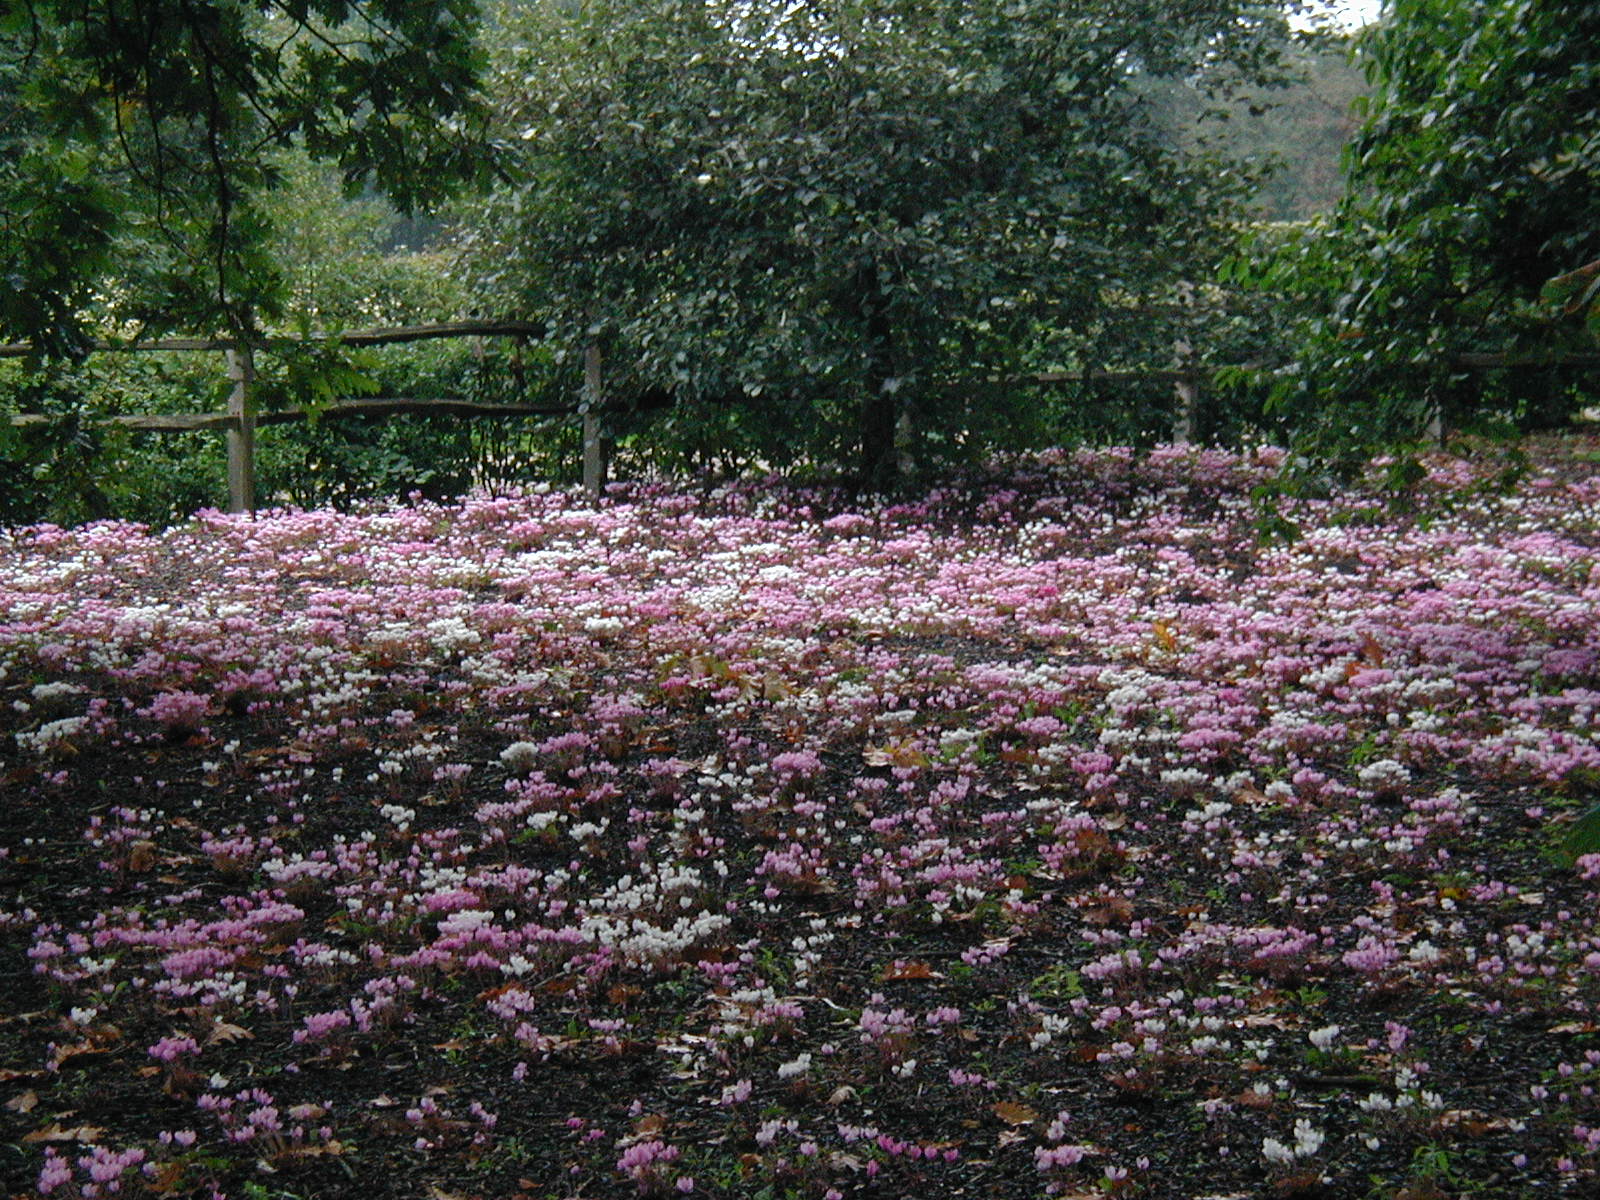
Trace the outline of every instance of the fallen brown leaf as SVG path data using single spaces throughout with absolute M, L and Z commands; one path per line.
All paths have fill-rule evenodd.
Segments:
M 1018 1126 L 1032 1124 L 1039 1120 L 1039 1112 L 1025 1105 L 1011 1101 L 1001 1101 L 992 1106 L 992 1112 L 1009 1126 Z
M 44 1128 L 27 1133 L 21 1140 L 25 1143 L 79 1142 L 86 1144 L 97 1144 L 106 1132 L 103 1128 L 86 1125 L 69 1128 L 63 1128 L 58 1121 Z
M 212 1027 L 206 1038 L 206 1045 L 225 1044 L 243 1040 L 253 1040 L 255 1035 L 243 1027 L 223 1021 L 217 1021 Z
M 1252 785 L 1246 784 L 1238 789 L 1234 794 L 1233 799 L 1237 802 L 1253 808 L 1270 808 L 1277 807 L 1274 801 L 1263 792 Z
M 8 1110 L 21 1114 L 25 1114 L 37 1107 L 39 1100 L 37 1093 L 30 1089 L 14 1097 L 5 1103 L 4 1107 Z
M 1279 1016 L 1268 1013 L 1250 1013 L 1238 1019 L 1237 1023 L 1247 1028 L 1258 1028 L 1262 1027 L 1283 1030 L 1294 1028 L 1297 1023 Z
M 1487 1132 L 1511 1129 L 1516 1123 L 1511 1118 L 1501 1117 L 1492 1117 L 1482 1111 L 1469 1109 L 1465 1110 L 1451 1110 L 1441 1113 L 1434 1123 L 1436 1128 L 1444 1129 L 1460 1126 L 1473 1136 L 1481 1136 Z
M 1382 647 L 1370 633 L 1364 633 L 1358 647 L 1359 652 L 1364 660 L 1371 666 L 1380 667 L 1384 664 L 1385 655 Z
M 52 1057 L 52 1065 L 57 1068 L 75 1058 L 109 1053 L 109 1047 L 102 1045 L 98 1045 L 92 1040 L 57 1047 Z
M 878 747 L 867 747 L 863 753 L 863 759 L 868 766 L 925 767 L 931 762 L 928 755 L 911 744 L 900 742 Z
M 345 1152 L 345 1146 L 336 1139 L 320 1143 L 292 1147 L 282 1152 L 278 1157 L 282 1158 L 301 1159 L 342 1156 Z
M 153 841 L 142 839 L 131 843 L 129 847 L 128 871 L 141 874 L 150 871 L 155 865 L 157 858 L 157 846 Z
M 1102 902 L 1090 904 L 1079 910 L 1087 924 L 1098 926 L 1124 925 L 1130 923 L 1133 917 L 1133 904 L 1126 897 L 1109 897 Z

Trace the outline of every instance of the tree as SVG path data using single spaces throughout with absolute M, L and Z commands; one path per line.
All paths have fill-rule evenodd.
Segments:
M 1392 438 L 1416 436 L 1435 418 L 1457 426 L 1496 417 L 1531 423 L 1559 414 L 1575 402 L 1567 389 L 1572 377 L 1546 369 L 1518 371 L 1488 382 L 1461 367 L 1461 354 L 1497 350 L 1535 359 L 1557 355 L 1581 337 L 1581 321 L 1565 321 L 1539 298 L 1547 283 L 1600 258 L 1600 5 L 1580 0 L 1392 0 L 1382 22 L 1366 32 L 1359 46 L 1376 89 L 1368 115 L 1349 155 L 1351 189 L 1331 224 L 1300 238 L 1278 261 L 1272 280 L 1295 291 L 1310 310 L 1301 360 L 1280 381 L 1280 405 L 1304 420 L 1323 451 L 1364 450 Z
M 1269 221 L 1297 221 L 1332 211 L 1346 190 L 1341 156 L 1360 124 L 1354 110 L 1356 101 L 1368 92 L 1365 77 L 1352 58 L 1349 33 L 1327 30 L 1303 37 L 1285 53 L 1285 65 L 1292 77 L 1279 86 L 1245 88 L 1224 108 L 1210 106 L 1181 80 L 1162 90 L 1173 135 L 1201 145 L 1216 144 L 1228 157 L 1269 168 L 1249 206 Z
M 818 452 L 817 428 L 853 443 L 867 481 L 888 479 L 909 417 L 928 430 L 946 420 L 952 381 L 1006 368 L 1048 330 L 1074 335 L 1101 357 L 1148 332 L 1148 314 L 1184 280 L 1203 277 L 1222 250 L 1243 179 L 1224 162 L 1182 152 L 1151 118 L 1149 96 L 1155 80 L 1219 91 L 1272 74 L 1287 29 L 1277 6 L 1232 0 L 1107 0 L 1070 4 L 1047 0 L 855 0 L 813 5 L 764 0 L 598 0 L 537 4 L 505 14 L 508 43 L 495 80 L 507 131 L 523 150 L 512 181 L 476 221 L 482 282 L 510 308 L 543 313 L 569 345 L 599 338 L 638 382 L 695 401 L 730 400 L 756 424 L 814 434 L 793 450 Z M 835 411 L 852 413 L 849 430 L 828 420 Z
M 0 307 L 0 336 L 31 339 L 42 352 L 61 355 L 82 350 L 90 301 L 109 302 L 119 318 L 151 327 L 250 331 L 259 312 L 274 312 L 282 300 L 279 275 L 269 255 L 275 148 L 295 145 L 338 165 L 350 187 L 372 184 L 406 207 L 433 200 L 478 164 L 474 0 L 94 0 L 33 0 L 0 5 L 0 268 L 7 285 Z

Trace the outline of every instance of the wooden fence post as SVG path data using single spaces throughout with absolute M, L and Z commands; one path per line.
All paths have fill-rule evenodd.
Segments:
M 591 343 L 585 347 L 583 400 L 579 407 L 582 414 L 583 467 L 582 485 L 586 493 L 596 499 L 601 498 L 607 481 L 608 465 L 608 448 L 602 419 L 603 391 L 600 350 L 596 343 Z
M 1193 355 L 1193 346 L 1189 339 L 1188 330 L 1183 328 L 1174 343 L 1174 365 L 1180 373 L 1174 384 L 1175 409 L 1172 429 L 1174 442 L 1181 445 L 1192 442 L 1197 433 L 1199 385 L 1198 377 L 1190 372 Z M 1194 309 L 1196 299 L 1193 285 L 1186 279 L 1177 284 L 1177 304 L 1186 317 Z
M 1173 431 L 1174 443 L 1189 444 L 1195 439 L 1199 401 L 1199 375 L 1191 373 L 1178 376 L 1174 384 L 1176 407 Z
M 229 396 L 228 413 L 231 421 L 227 433 L 229 500 L 229 512 L 254 512 L 256 507 L 254 450 L 255 446 L 255 407 L 252 393 L 255 376 L 252 346 L 247 342 L 239 339 L 226 353 L 228 375 L 233 385 Z

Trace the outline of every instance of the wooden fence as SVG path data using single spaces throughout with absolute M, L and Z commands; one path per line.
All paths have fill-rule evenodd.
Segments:
M 604 440 L 601 433 L 599 369 L 596 351 L 592 385 L 586 377 L 585 396 L 571 407 L 489 403 L 461 399 L 375 398 L 336 400 L 320 407 L 257 411 L 254 401 L 256 351 L 320 343 L 364 347 L 466 337 L 512 337 L 521 340 L 542 335 L 543 327 L 524 322 L 464 321 L 365 330 L 333 334 L 316 332 L 304 338 L 266 337 L 249 342 L 212 338 L 173 338 L 126 342 L 100 341 L 91 344 L 91 352 L 222 352 L 231 385 L 227 411 L 177 414 L 129 414 L 102 418 L 102 423 L 149 432 L 223 431 L 227 439 L 230 512 L 254 511 L 256 506 L 255 431 L 260 426 L 297 422 L 315 416 L 353 415 L 380 417 L 401 413 L 447 413 L 465 417 L 503 417 L 583 415 L 585 448 L 594 443 L 594 463 L 586 452 L 584 483 L 596 495 L 605 482 Z M 26 357 L 34 351 L 27 343 L 0 344 L 0 357 Z M 22 427 L 46 423 L 51 419 L 38 413 L 11 416 L 12 425 Z
M 174 338 L 125 342 L 103 341 L 91 345 L 93 352 L 222 352 L 231 385 L 227 411 L 177 414 L 129 414 L 101 418 L 101 423 L 148 432 L 224 431 L 227 439 L 230 512 L 255 510 L 255 432 L 258 427 L 302 421 L 314 415 L 383 417 L 404 413 L 446 413 L 466 417 L 580 416 L 582 421 L 582 479 L 585 490 L 596 497 L 604 490 L 609 467 L 609 449 L 604 427 L 606 407 L 601 356 L 596 344 L 585 347 L 582 394 L 572 406 L 547 406 L 480 402 L 461 399 L 374 398 L 336 400 L 320 407 L 258 411 L 254 405 L 255 351 L 320 343 L 364 347 L 466 337 L 511 337 L 521 340 L 542 335 L 542 326 L 516 321 L 461 321 L 337 333 L 314 333 L 302 338 L 265 337 L 248 342 L 213 338 Z M 1202 384 L 1218 372 L 1238 368 L 1185 366 L 1173 369 L 1127 371 L 1083 370 L 991 377 L 946 385 L 960 390 L 1122 382 L 1171 383 L 1175 394 L 1175 438 L 1187 439 Z M 1572 353 L 1550 356 L 1491 353 L 1459 354 L 1454 365 L 1466 370 L 1578 368 L 1600 368 L 1600 353 Z M 29 356 L 34 350 L 26 343 L 0 344 L 0 358 Z M 11 416 L 14 427 L 46 424 L 51 418 L 36 413 Z

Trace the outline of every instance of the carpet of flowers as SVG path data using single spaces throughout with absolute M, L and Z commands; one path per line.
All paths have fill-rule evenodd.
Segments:
M 0 1192 L 20 1196 L 373 1197 L 1407 1197 L 1595 1195 L 1600 1146 L 1600 855 L 1551 853 L 1600 787 L 1600 452 L 1571 438 L 1535 448 L 1533 471 L 1508 495 L 1485 486 L 1493 467 L 1440 456 L 1408 514 L 1354 490 L 1291 505 L 1298 541 L 1258 542 L 1251 493 L 1279 456 L 1182 449 L 1057 453 L 903 502 L 768 482 L 695 493 L 621 485 L 596 504 L 557 490 L 366 512 L 207 513 L 163 534 L 121 524 L 17 530 L 0 544 Z

